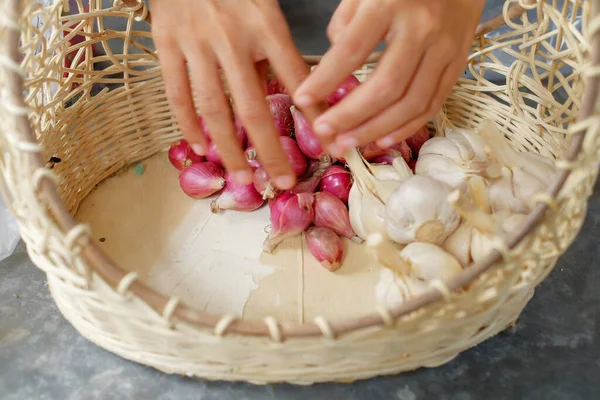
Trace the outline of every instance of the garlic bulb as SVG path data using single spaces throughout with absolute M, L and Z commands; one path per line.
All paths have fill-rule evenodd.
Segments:
M 548 158 L 538 154 L 523 152 L 519 152 L 512 147 L 493 123 L 485 120 L 481 125 L 479 133 L 486 144 L 486 151 L 491 162 L 499 164 L 501 168 L 501 175 L 491 179 L 490 188 L 490 197 L 495 210 L 507 209 L 517 213 L 528 213 L 531 209 L 530 201 L 535 194 L 546 191 L 556 171 L 553 161 Z
M 421 149 L 419 153 L 419 158 L 416 164 L 416 174 L 421 175 L 430 176 L 447 184 L 454 188 L 465 188 L 469 178 L 474 175 L 478 175 L 482 176 L 486 174 L 487 165 L 484 147 L 480 139 L 475 136 L 475 134 L 465 130 L 459 131 L 448 131 L 445 137 L 435 137 L 426 142 Z
M 391 239 L 398 243 L 405 244 L 417 241 L 441 244 L 457 227 L 459 223 L 459 215 L 453 207 L 446 200 L 451 191 L 449 186 L 431 177 L 425 176 L 414 176 L 400 183 L 397 189 L 388 199 L 385 206 L 386 210 L 385 219 L 387 233 Z
M 352 149 L 345 157 L 354 178 L 354 182 L 351 189 L 348 202 L 351 225 L 356 235 L 365 240 L 370 233 L 385 233 L 386 229 L 385 219 L 386 215 L 385 203 L 391 195 L 398 187 L 402 181 L 413 175 L 403 158 L 399 157 L 394 161 L 394 165 L 371 165 L 363 159 L 358 150 Z

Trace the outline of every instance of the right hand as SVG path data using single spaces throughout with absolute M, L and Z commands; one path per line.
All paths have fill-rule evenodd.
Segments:
M 276 0 L 151 0 L 153 37 L 159 56 L 168 99 L 182 133 L 198 154 L 205 154 L 209 144 L 198 121 L 190 85 L 190 76 L 193 83 L 199 112 L 206 123 L 226 169 L 242 184 L 252 183 L 252 173 L 236 136 L 227 98 L 220 79 L 219 68 L 222 68 L 230 88 L 236 112 L 243 124 L 265 170 L 280 189 L 290 189 L 295 183 L 295 177 L 281 144 L 265 99 L 264 84 L 268 61 L 291 95 L 309 73 L 309 69 L 293 42 L 287 24 Z M 303 110 L 311 121 L 319 115 L 321 105 Z

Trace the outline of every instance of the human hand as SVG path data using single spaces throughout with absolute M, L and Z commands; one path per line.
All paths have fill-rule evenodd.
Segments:
M 190 76 L 193 83 L 199 112 L 206 124 L 225 167 L 242 184 L 252 183 L 252 173 L 236 135 L 228 100 L 225 94 L 219 72 L 221 67 L 230 87 L 236 112 L 243 124 L 265 170 L 280 189 L 289 189 L 295 184 L 295 177 L 281 144 L 265 99 L 264 79 L 268 62 L 291 94 L 310 71 L 294 44 L 285 20 L 276 0 L 150 0 L 153 16 L 152 30 L 161 65 L 168 99 L 182 133 L 198 154 L 206 154 L 209 144 L 198 121 L 190 86 Z M 307 107 L 302 109 L 310 120 L 319 114 L 317 107 Z
M 324 99 L 340 85 L 346 76 L 360 67 L 382 39 L 386 41 L 387 47 L 372 76 L 340 102 L 332 107 L 314 121 L 314 131 L 320 137 L 333 142 L 327 149 L 335 156 L 342 156 L 347 149 L 375 141 L 380 146 L 387 147 L 408 137 L 426 123 L 442 106 L 456 81 L 464 70 L 474 34 L 485 4 L 485 0 L 343 0 L 333 16 L 327 31 L 332 45 L 316 69 L 300 86 L 294 95 L 294 102 L 302 108 Z

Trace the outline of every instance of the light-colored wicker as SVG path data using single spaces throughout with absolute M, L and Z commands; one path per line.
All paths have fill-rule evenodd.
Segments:
M 86 338 L 115 353 L 166 372 L 216 379 L 262 382 L 287 381 L 305 384 L 320 381 L 347 381 L 444 364 L 461 352 L 492 336 L 514 321 L 533 294 L 535 286 L 549 274 L 559 257 L 576 237 L 586 214 L 586 202 L 598 173 L 600 154 L 600 114 L 597 103 L 600 68 L 600 0 L 507 1 L 503 15 L 480 27 L 474 45 L 468 68 L 474 78 L 460 80 L 445 107 L 446 120 L 459 127 L 475 127 L 483 118 L 496 121 L 516 147 L 556 156 L 560 174 L 546 192 L 531 198 L 537 205 L 520 230 L 497 242 L 498 250 L 451 281 L 391 310 L 380 309 L 358 319 L 331 322 L 318 317 L 313 323 L 294 325 L 268 318 L 263 321 L 238 320 L 235 316 L 209 315 L 158 293 L 141 283 L 134 274 L 125 274 L 91 241 L 88 227 L 75 224 L 72 216 L 81 201 L 100 182 L 129 164 L 158 152 L 179 136 L 165 97 L 156 55 L 143 44 L 149 33 L 133 30 L 134 20 L 149 17 L 143 2 L 116 0 L 112 8 L 100 9 L 101 1 L 93 1 L 90 12 L 62 18 L 63 2 L 45 7 L 33 1 L 3 0 L 0 14 L 1 164 L 4 186 L 33 262 L 47 274 L 52 294 L 63 314 Z M 74 69 L 65 70 L 62 61 L 68 46 L 62 32 L 84 34 L 88 40 L 76 46 L 78 59 L 88 58 Z M 128 28 L 123 31 L 105 30 L 103 17 L 125 18 Z M 119 83 L 118 87 L 91 96 L 92 83 Z M 531 238 L 533 244 L 519 254 L 509 250 L 525 235 Z M 92 58 L 91 44 L 102 45 L 108 54 Z M 56 150 L 64 157 L 60 164 L 46 164 Z M 110 51 L 108 42 L 123 43 L 121 54 Z M 506 83 L 496 84 L 489 79 L 489 72 L 506 79 Z M 501 35 L 494 30 L 505 22 L 511 28 Z M 364 78 L 373 69 L 370 64 L 357 73 Z M 94 63 L 108 63 L 104 70 L 94 70 Z M 468 284 L 468 290 L 458 295 L 453 291 Z M 65 101 L 76 96 L 81 96 L 68 108 Z M 70 88 L 74 81 L 82 83 L 74 92 Z M 564 91 L 564 102 L 557 94 Z

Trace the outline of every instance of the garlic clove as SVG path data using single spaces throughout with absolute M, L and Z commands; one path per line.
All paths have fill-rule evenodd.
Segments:
M 485 149 L 486 144 L 484 140 L 476 133 L 472 131 L 464 129 L 456 129 L 454 130 L 450 130 L 446 132 L 446 137 L 456 142 L 459 142 L 470 149 L 473 159 L 483 161 L 487 160 L 487 155 Z
M 477 262 L 484 259 L 494 248 L 493 242 L 494 236 L 482 232 L 474 228 L 472 236 L 471 255 L 473 260 Z M 506 209 L 495 214 L 494 217 L 497 221 L 503 235 L 509 234 L 523 224 L 528 215 L 516 213 Z M 528 239 L 524 239 L 517 247 L 517 251 L 524 250 L 529 244 L 532 239 L 528 237 Z
M 368 168 L 371 172 L 375 178 L 381 181 L 391 180 L 396 181 L 402 181 L 401 177 L 395 167 L 391 165 L 383 164 L 369 164 Z
M 367 191 L 363 195 L 361 203 L 361 221 L 367 235 L 373 233 L 386 233 L 386 208 L 384 204 L 371 193 Z
M 482 175 L 485 173 L 487 166 L 484 162 L 472 162 L 461 164 L 454 160 L 442 155 L 430 154 L 426 155 L 422 155 L 417 162 L 415 171 L 417 175 L 430 176 L 455 188 L 465 189 L 469 178 L 473 175 Z
M 469 160 L 474 156 L 473 152 L 462 143 L 453 141 L 446 137 L 433 137 L 422 146 L 419 154 L 419 158 L 425 155 L 431 154 L 444 156 L 456 160 L 460 159 Z
M 398 188 L 387 201 L 385 208 L 385 216 L 386 230 L 391 239 L 399 243 L 404 244 L 416 241 L 424 241 L 437 244 L 441 244 L 457 227 L 459 223 L 459 217 L 454 207 L 446 201 L 451 191 L 449 186 L 431 177 L 416 175 L 399 184 Z
M 363 224 L 361 216 L 362 210 L 362 198 L 363 196 L 359 188 L 359 185 L 356 181 L 352 186 L 350 190 L 348 202 L 350 223 L 353 230 L 361 239 L 366 240 L 367 236 L 367 233 Z
M 393 166 L 396 170 L 400 177 L 400 180 L 403 181 L 413 176 L 414 176 L 414 174 L 410 167 L 404 159 L 403 157 L 396 157 L 393 162 Z
M 473 228 L 467 221 L 463 221 L 455 231 L 446 239 L 442 245 L 443 249 L 455 257 L 462 265 L 464 267 L 470 264 L 472 260 L 471 255 L 471 239 Z
M 399 254 L 411 267 L 411 275 L 416 278 L 427 282 L 438 279 L 443 281 L 447 281 L 459 273 L 464 269 L 456 258 L 438 246 L 429 243 L 413 242 L 405 247 Z

